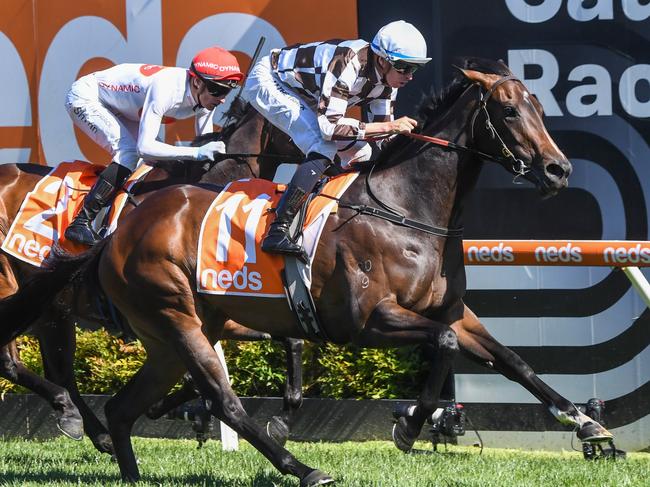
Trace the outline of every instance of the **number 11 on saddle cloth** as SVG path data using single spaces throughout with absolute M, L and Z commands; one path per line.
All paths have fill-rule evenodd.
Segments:
M 198 243 L 197 291 L 204 293 L 280 298 L 286 297 L 281 276 L 284 262 L 283 256 L 263 252 L 259 246 L 273 218 L 270 209 L 276 207 L 285 186 L 266 180 L 256 179 L 235 181 L 226 186 L 209 207 L 203 220 Z M 303 232 L 303 244 L 311 262 L 320 236 L 329 215 L 337 210 L 336 198 L 340 197 L 359 174 L 355 172 L 340 175 L 329 180 L 318 195 L 311 202 L 307 211 Z

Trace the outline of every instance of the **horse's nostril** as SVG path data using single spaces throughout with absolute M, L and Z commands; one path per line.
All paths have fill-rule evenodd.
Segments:
M 559 179 L 561 179 L 565 177 L 566 173 L 564 169 L 559 164 L 555 163 L 552 163 L 547 165 L 545 169 L 546 169 L 547 174 L 553 175 Z

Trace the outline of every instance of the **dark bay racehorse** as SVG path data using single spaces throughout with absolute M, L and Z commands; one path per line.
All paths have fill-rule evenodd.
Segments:
M 0 376 L 31 390 L 46 399 L 55 410 L 58 425 L 62 432 L 76 439 L 80 439 L 84 428 L 99 451 L 112 451 L 107 431 L 80 397 L 73 375 L 73 364 L 75 345 L 74 320 L 54 311 L 34 324 L 32 331 L 39 341 L 45 374 L 45 379 L 26 368 L 21 360 L 15 340 L 0 348 Z M 261 173 L 272 178 L 276 167 L 284 159 L 264 157 L 224 158 L 208 170 L 201 164 L 191 161 L 161 161 L 134 190 L 133 202 L 137 204 L 160 188 L 180 183 L 213 184 L 222 185 L 234 179 L 258 177 Z M 276 134 L 256 111 L 237 101 L 232 106 L 226 117 L 230 121 L 220 134 L 207 134 L 194 142 L 199 144 L 216 136 L 227 142 L 228 150 L 232 152 L 285 154 L 295 159 L 299 152 L 282 133 Z M 34 164 L 0 164 L 0 243 L 4 238 L 16 215 L 25 196 L 52 168 Z M 286 423 L 292 411 L 300 406 L 300 352 L 302 344 L 299 340 L 287 339 L 284 343 L 289 363 L 289 378 L 285 394 L 283 417 Z M 23 282 L 34 274 L 34 267 L 0 251 L 0 297 L 6 297 L 15 293 Z M 229 321 L 227 335 L 236 340 L 254 340 L 268 338 L 266 334 L 252 331 Z M 110 329 L 115 326 L 107 316 L 100 315 L 91 305 L 79 316 L 84 322 L 102 325 Z M 194 393 L 182 390 L 166 403 L 158 405 L 155 416 L 159 416 Z M 135 205 L 126 205 L 123 216 L 132 210 Z M 265 168 L 260 172 L 261 163 Z
M 443 95 L 424 109 L 423 134 L 454 142 L 455 151 L 427 142 L 398 138 L 386 148 L 372 169 L 365 170 L 341 198 L 337 215 L 331 215 L 320 240 L 312 267 L 312 291 L 324 330 L 330 341 L 368 347 L 389 347 L 428 344 L 437 350 L 415 409 L 397 422 L 392 436 L 398 448 L 409 451 L 427 419 L 436 408 L 442 384 L 458 351 L 526 387 L 561 422 L 576 427 L 581 440 L 608 440 L 612 435 L 538 378 L 530 367 L 512 351 L 496 341 L 462 300 L 466 288 L 462 243 L 458 236 L 464 202 L 478 178 L 483 159 L 500 163 L 506 170 L 535 184 L 543 196 L 550 196 L 566 186 L 572 167 L 544 128 L 540 104 L 501 62 L 471 61 Z M 226 379 L 212 344 L 223 335 L 223 324 L 230 319 L 275 336 L 306 337 L 284 300 L 201 294 L 196 292 L 197 238 L 203 216 L 216 195 L 196 186 L 178 186 L 159 191 L 131 212 L 111 238 L 82 257 L 56 259 L 51 270 L 21 289 L 20 293 L 0 303 L 0 318 L 16 328 L 9 333 L 4 328 L 0 341 L 13 338 L 43 310 L 25 306 L 33 296 L 43 296 L 41 307 L 59 293 L 59 300 L 75 300 L 69 284 L 94 279 L 125 316 L 147 350 L 147 361 L 131 381 L 108 402 L 105 412 L 123 480 L 136 481 L 140 475 L 129 437 L 135 420 L 164 395 L 185 370 L 189 370 L 203 397 L 211 401 L 212 413 L 234 429 L 272 462 L 279 471 L 299 477 L 302 486 L 329 484 L 333 478 L 302 463 L 274 441 L 247 415 Z

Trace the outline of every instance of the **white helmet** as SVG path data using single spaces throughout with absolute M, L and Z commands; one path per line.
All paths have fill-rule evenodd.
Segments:
M 371 44 L 372 50 L 379 56 L 392 62 L 401 61 L 411 64 L 425 64 L 432 59 L 425 56 L 427 49 L 425 39 L 415 26 L 402 20 L 398 20 L 390 23 L 382 27 L 375 36 Z

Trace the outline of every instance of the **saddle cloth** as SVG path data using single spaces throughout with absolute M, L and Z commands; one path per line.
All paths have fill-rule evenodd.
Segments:
M 276 207 L 285 186 L 262 179 L 246 179 L 229 183 L 211 204 L 202 222 L 198 245 L 197 282 L 197 291 L 202 293 L 281 298 L 286 298 L 281 275 L 285 260 L 279 255 L 261 251 L 261 243 L 273 218 L 270 209 Z M 357 172 L 343 174 L 330 179 L 311 202 L 307 210 L 303 230 L 302 243 L 312 263 L 320 235 L 330 213 L 337 210 L 336 198 L 340 197 L 358 176 Z
M 32 191 L 27 194 L 1 246 L 2 250 L 15 257 L 39 268 L 50 253 L 52 245 L 56 242 L 69 253 L 79 253 L 87 250 L 87 246 L 66 240 L 64 236 L 65 230 L 79 210 L 88 191 L 97 179 L 98 174 L 106 167 L 83 161 L 74 161 L 70 162 L 62 162 L 38 182 Z M 127 200 L 127 195 L 123 189 L 118 194 L 109 214 L 109 233 L 115 229 L 117 220 Z M 151 166 L 143 164 L 130 177 L 124 187 L 128 190 L 143 176 L 151 170 Z

